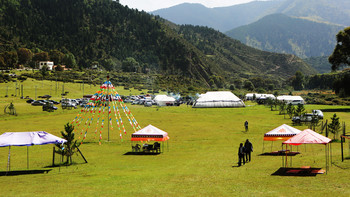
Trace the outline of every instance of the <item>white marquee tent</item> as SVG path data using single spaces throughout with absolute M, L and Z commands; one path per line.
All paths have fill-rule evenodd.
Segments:
M 215 91 L 211 92 L 208 92 L 199 96 L 199 97 L 193 105 L 192 107 L 195 108 L 224 108 L 241 107 L 245 107 L 245 105 L 243 101 L 231 92 L 229 91 Z
M 157 104 L 158 106 L 162 106 L 173 105 L 175 103 L 175 99 L 172 97 L 165 95 L 157 95 L 154 99 L 154 100 Z
M 287 104 L 291 103 L 291 104 L 295 105 L 300 104 L 305 104 L 304 99 L 300 96 L 299 96 L 283 95 L 282 96 L 278 96 L 277 99 L 277 100 L 282 101 L 283 101 Z

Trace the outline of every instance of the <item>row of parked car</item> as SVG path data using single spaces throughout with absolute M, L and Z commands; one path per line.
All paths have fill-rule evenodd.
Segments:
M 61 104 L 62 108 L 77 108 L 77 106 L 84 106 L 88 103 L 88 99 L 69 99 L 65 98 L 60 101 L 50 100 L 49 99 L 45 100 L 41 99 L 42 100 L 37 100 L 31 99 L 29 98 L 26 102 L 34 106 L 43 106 L 43 110 L 46 111 L 57 110 L 57 107 L 53 105 L 56 105 Z M 40 98 L 42 98 L 41 96 Z

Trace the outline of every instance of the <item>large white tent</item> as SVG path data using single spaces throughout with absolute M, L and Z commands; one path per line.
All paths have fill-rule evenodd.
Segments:
M 174 105 L 175 101 L 176 100 L 172 97 L 165 95 L 157 95 L 154 99 L 154 101 L 158 104 L 156 105 L 161 106 Z
M 211 91 L 206 93 L 199 96 L 199 97 L 193 105 L 194 108 L 220 108 L 245 107 L 245 105 L 243 101 L 231 92 L 229 91 Z

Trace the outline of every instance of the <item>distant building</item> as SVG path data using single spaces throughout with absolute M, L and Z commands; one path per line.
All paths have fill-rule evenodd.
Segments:
M 60 65 L 63 69 L 64 71 L 71 70 L 73 70 L 71 68 L 67 68 L 66 65 Z M 55 70 L 57 69 L 55 68 L 59 66 L 58 65 L 54 65 L 52 69 Z
M 53 70 L 54 62 L 50 61 L 40 61 L 39 64 L 39 69 L 41 69 L 45 66 L 47 66 L 48 70 Z

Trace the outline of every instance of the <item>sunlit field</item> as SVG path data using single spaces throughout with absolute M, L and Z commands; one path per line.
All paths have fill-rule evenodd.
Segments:
M 170 140 L 162 145 L 162 153 L 157 155 L 130 155 L 131 147 L 130 136 L 134 131 L 121 111 L 127 132 L 120 141 L 118 128 L 113 122 L 113 128 L 109 129 L 110 141 L 107 140 L 108 132 L 107 126 L 103 127 L 101 145 L 93 127 L 88 130 L 86 141 L 79 147 L 88 162 L 87 165 L 78 154 L 73 157 L 74 165 L 68 166 L 52 167 L 52 145 L 32 146 L 28 148 L 29 170 L 50 170 L 46 173 L 21 175 L 13 176 L 0 176 L 0 196 L 244 196 L 349 196 L 350 160 L 341 161 L 340 143 L 332 143 L 332 163 L 327 174 L 319 174 L 315 176 L 277 176 L 272 174 L 282 167 L 282 156 L 260 156 L 264 152 L 281 150 L 281 142 L 263 142 L 263 134 L 283 124 L 293 125 L 290 119 L 267 107 L 248 102 L 245 108 L 197 109 L 184 105 L 177 107 L 146 107 L 138 105 L 126 104 L 142 127 L 151 124 L 169 133 Z M 41 106 L 32 106 L 20 98 L 20 92 L 15 98 L 15 83 L 0 84 L 0 120 L 1 132 L 44 131 L 59 136 L 65 124 L 73 120 L 82 109 L 62 110 L 58 104 L 58 110 L 54 112 L 43 112 Z M 325 169 L 325 145 L 302 145 L 294 149 L 302 153 L 293 157 L 292 167 L 310 166 Z M 24 96 L 33 97 L 51 93 L 54 100 L 60 100 L 63 83 L 58 83 L 56 92 L 56 82 L 28 80 L 24 83 Z M 336 113 L 341 122 L 349 123 L 350 115 L 348 106 L 332 106 L 304 105 L 308 112 L 314 109 L 326 110 L 324 121 Z M 11 171 L 27 170 L 27 147 L 11 147 Z M 63 86 L 68 93 L 67 98 L 78 98 L 85 94 L 92 94 L 99 90 L 99 86 L 84 85 L 84 90 L 81 84 L 67 84 Z M 243 143 L 248 138 L 253 144 L 252 162 L 237 168 L 239 143 Z M 0 147 L 0 171 L 6 172 L 9 147 Z M 14 103 L 18 116 L 4 115 L 3 110 L 10 102 Z M 122 95 L 139 94 L 140 91 L 123 89 L 118 87 L 117 91 Z M 83 121 L 75 134 L 79 142 L 82 138 Z M 244 133 L 244 123 L 247 119 L 249 123 L 249 131 Z M 345 145 L 345 157 L 349 156 L 348 140 Z M 304 125 L 295 127 L 301 130 L 308 128 Z M 60 157 L 56 155 L 55 164 L 59 163 Z M 9 97 L 5 97 L 7 90 Z

